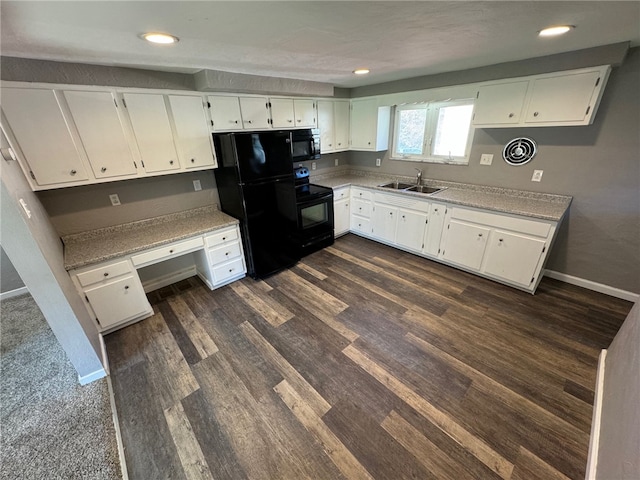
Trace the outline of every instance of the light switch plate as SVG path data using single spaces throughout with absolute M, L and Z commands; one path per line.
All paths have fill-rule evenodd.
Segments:
M 199 179 L 195 179 L 197 180 L 193 180 L 193 184 L 195 192 L 196 191 L 200 191 L 202 190 L 201 183 Z
M 381 160 L 382 159 L 378 158 L 376 160 L 376 166 L 379 167 L 381 166 Z
M 108 196 L 111 202 L 112 206 L 117 206 L 121 205 L 118 194 L 112 194 Z
M 480 164 L 483 165 L 491 165 L 492 163 L 493 158 L 493 154 L 482 154 L 480 160 Z
M 543 170 L 534 170 L 531 180 L 531 181 L 536 182 L 540 182 L 543 174 Z
M 337 166 L 339 165 L 339 159 L 337 158 L 336 157 L 334 161 L 336 167 Z

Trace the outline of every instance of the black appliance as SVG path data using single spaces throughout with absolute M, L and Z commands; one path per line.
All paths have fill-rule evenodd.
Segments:
M 300 259 L 298 229 L 296 218 L 296 190 L 294 185 L 291 136 L 291 131 L 266 131 L 219 134 L 214 134 L 213 139 L 219 166 L 215 171 L 215 175 L 222 211 L 239 219 L 249 276 L 263 278 L 293 265 Z
M 300 167 L 294 170 L 295 182 L 297 235 L 298 251 L 301 256 L 307 255 L 334 243 L 334 225 L 333 192 L 331 188 L 310 184 L 308 168 Z
M 301 130 L 292 130 L 292 143 L 293 161 L 295 162 L 320 159 L 320 134 L 318 129 L 301 129 Z

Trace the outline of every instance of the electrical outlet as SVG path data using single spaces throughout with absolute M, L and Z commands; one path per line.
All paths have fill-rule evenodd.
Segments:
M 339 159 L 337 158 L 335 158 L 334 162 L 335 166 L 338 166 L 339 164 Z
M 480 160 L 480 164 L 483 165 L 491 165 L 492 163 L 493 158 L 493 154 L 482 154 Z
M 193 180 L 193 184 L 194 188 L 195 191 L 199 191 L 202 190 L 201 183 L 199 179 L 195 179 L 197 180 Z
M 536 182 L 540 182 L 543 174 L 543 170 L 534 170 L 531 180 L 531 181 Z
M 117 206 L 121 205 L 121 203 L 118 194 L 112 194 L 108 196 L 111 202 L 112 206 Z
M 380 158 L 376 158 L 376 166 L 379 167 L 381 166 L 381 160 Z
M 316 170 L 317 166 L 317 163 L 316 162 L 312 162 L 311 164 L 311 168 L 312 170 Z

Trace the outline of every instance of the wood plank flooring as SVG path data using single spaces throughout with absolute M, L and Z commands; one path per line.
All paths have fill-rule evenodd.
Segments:
M 583 479 L 585 474 L 597 362 L 600 349 L 607 348 L 630 309 L 631 303 L 544 278 L 535 296 L 348 234 L 333 246 L 309 256 L 293 268 L 259 282 L 248 278 L 212 292 L 195 277 L 148 294 L 156 315 L 105 337 L 130 479 L 528 479 Z

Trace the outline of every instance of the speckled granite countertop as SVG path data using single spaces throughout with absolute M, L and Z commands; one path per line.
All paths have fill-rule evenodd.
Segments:
M 314 183 L 335 189 L 341 187 L 351 185 L 371 188 L 388 193 L 399 193 L 454 204 L 554 221 L 560 221 L 568 209 L 572 200 L 571 196 L 532 192 L 519 190 L 426 179 L 422 183 L 426 185 L 447 187 L 446 189 L 431 195 L 427 195 L 415 192 L 401 192 L 377 186 L 383 183 L 395 180 L 411 183 L 415 182 L 415 177 L 404 177 L 374 174 L 368 172 L 350 171 L 334 175 L 319 175 L 310 179 Z
M 174 242 L 182 239 L 209 232 L 232 225 L 239 224 L 238 220 L 211 207 L 204 207 L 177 213 L 105 228 L 61 237 L 64 244 L 64 261 L 66 271 L 98 263 Z

